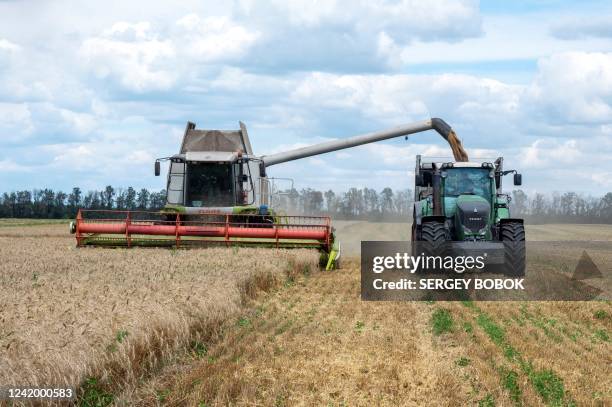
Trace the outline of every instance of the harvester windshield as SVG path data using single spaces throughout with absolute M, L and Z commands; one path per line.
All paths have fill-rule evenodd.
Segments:
M 232 164 L 228 163 L 216 163 L 201 162 L 188 164 L 187 179 L 187 193 L 186 206 L 197 207 L 224 207 L 236 205 L 232 168 Z
M 468 195 L 470 194 L 480 196 L 490 201 L 492 194 L 492 179 L 490 176 L 490 169 L 484 168 L 451 168 L 446 171 L 446 176 L 444 179 L 444 196 L 451 197 L 456 197 L 460 195 Z

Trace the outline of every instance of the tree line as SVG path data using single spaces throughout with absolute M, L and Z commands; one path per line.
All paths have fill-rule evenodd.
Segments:
M 146 210 L 158 210 L 164 206 L 166 198 L 166 190 L 155 192 L 144 188 L 137 191 L 132 186 L 125 189 L 113 187 L 109 185 L 104 190 L 83 192 L 80 187 L 74 187 L 69 194 L 62 191 L 54 191 L 48 188 L 44 189 L 27 190 L 3 193 L 0 199 L 0 218 L 74 218 L 79 208 L 90 209 Z
M 394 191 L 390 188 L 384 188 L 380 192 L 369 188 L 350 188 L 347 192 L 337 193 L 331 190 L 324 192 L 308 188 L 300 191 L 293 189 L 284 191 L 275 197 L 274 206 L 282 208 L 288 213 L 303 214 L 328 214 L 337 219 L 357 219 L 403 221 L 412 218 L 414 195 L 412 190 L 408 189 Z M 586 196 L 573 192 L 543 194 L 538 192 L 530 196 L 518 188 L 510 193 L 510 209 L 513 217 L 521 217 L 532 223 L 612 223 L 612 191 L 601 197 Z
M 27 190 L 3 193 L 0 197 L 0 218 L 74 218 L 79 208 L 91 209 L 146 210 L 159 210 L 165 205 L 166 191 L 150 191 L 145 188 L 138 190 L 131 187 L 125 188 L 115 188 L 109 185 L 104 190 L 83 192 L 79 187 L 75 187 L 68 193 L 46 189 Z M 281 191 L 273 195 L 272 207 L 291 214 L 329 215 L 337 219 L 365 219 L 377 221 L 405 221 L 411 219 L 414 197 L 411 189 L 393 190 L 387 187 L 379 191 L 367 188 L 350 188 L 347 192 L 323 191 L 307 188 L 301 190 L 293 189 Z M 510 192 L 510 209 L 514 217 L 523 217 L 530 222 L 595 223 L 612 223 L 612 191 L 601 197 L 586 196 L 573 192 L 543 194 L 538 192 L 530 196 L 520 189 Z

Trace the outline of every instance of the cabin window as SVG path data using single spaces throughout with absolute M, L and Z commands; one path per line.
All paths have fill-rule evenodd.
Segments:
M 227 207 L 234 206 L 236 202 L 234 190 L 234 178 L 231 164 L 227 163 L 207 163 L 198 162 L 196 163 L 189 163 L 188 167 L 187 182 L 187 193 L 186 206 L 197 207 Z
M 169 204 L 183 205 L 183 187 L 184 183 L 185 163 L 183 162 L 171 162 L 170 167 L 168 182 L 167 195 L 167 200 Z

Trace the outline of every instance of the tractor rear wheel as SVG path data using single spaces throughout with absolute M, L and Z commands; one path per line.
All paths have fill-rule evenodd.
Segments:
M 517 222 L 509 222 L 507 223 L 503 223 L 500 227 L 500 238 L 504 246 L 504 274 L 511 277 L 521 277 L 525 275 L 526 261 L 525 232 L 523 223 Z

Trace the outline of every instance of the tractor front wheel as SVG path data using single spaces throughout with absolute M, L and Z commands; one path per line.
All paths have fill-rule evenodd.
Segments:
M 517 222 L 509 222 L 501 225 L 500 228 L 500 236 L 501 240 L 504 245 L 504 274 L 511 277 L 521 277 L 525 275 L 526 261 L 525 232 L 523 223 Z
M 422 223 L 421 228 L 421 240 L 428 243 L 437 248 L 447 241 L 447 233 L 444 222 L 436 221 L 428 221 Z
M 444 256 L 445 247 L 448 239 L 448 231 L 446 230 L 444 222 L 436 221 L 427 221 L 422 223 L 420 230 L 420 245 L 423 253 L 428 256 Z M 439 270 L 431 270 L 435 272 Z M 413 251 L 416 249 L 413 246 Z

